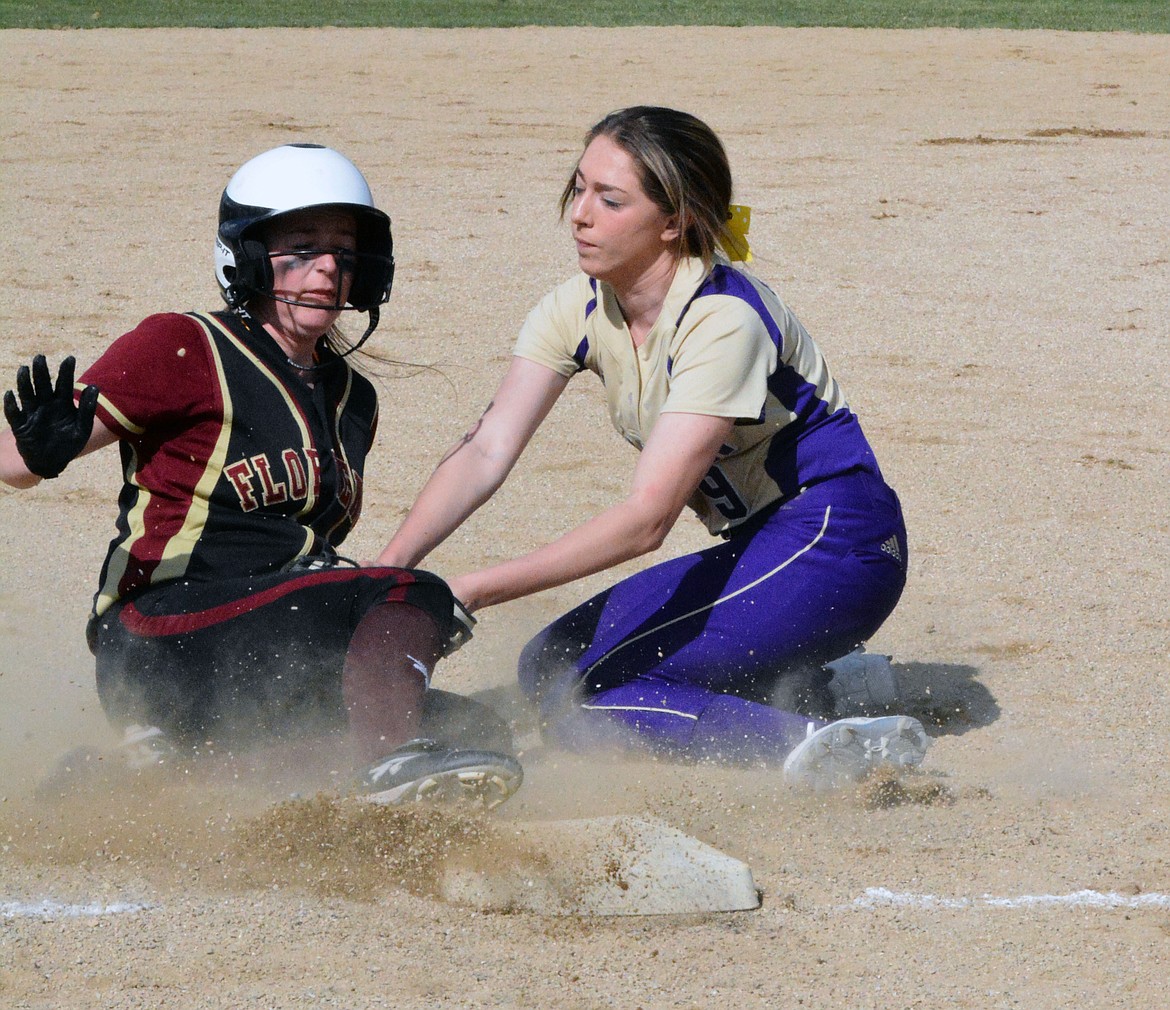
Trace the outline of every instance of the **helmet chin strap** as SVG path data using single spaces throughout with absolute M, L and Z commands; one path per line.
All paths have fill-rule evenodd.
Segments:
M 377 327 L 380 319 L 380 306 L 371 306 L 368 310 L 368 324 L 364 332 L 357 342 L 346 350 L 335 357 L 323 363 L 303 368 L 297 365 L 297 370 L 303 373 L 314 373 L 323 371 L 337 364 L 343 359 L 359 349 L 366 341 Z
M 380 318 L 380 307 L 375 305 L 368 308 L 368 324 L 363 334 L 355 344 L 338 356 L 337 361 L 358 350 L 367 340 L 379 324 Z

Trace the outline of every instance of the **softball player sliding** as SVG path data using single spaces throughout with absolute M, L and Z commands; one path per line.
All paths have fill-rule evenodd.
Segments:
M 765 284 L 731 262 L 749 257 L 725 152 L 714 132 L 692 116 L 665 108 L 635 107 L 612 113 L 594 127 L 561 198 L 561 211 L 569 215 L 582 273 L 545 296 L 522 326 L 511 365 L 483 416 L 438 466 L 379 562 L 410 567 L 416 565 L 498 488 L 572 376 L 586 370 L 601 377 L 614 427 L 641 452 L 628 497 L 532 553 L 449 580 L 454 594 L 471 611 L 581 578 L 656 549 L 688 504 L 722 544 L 648 568 L 587 601 L 542 631 L 523 651 L 519 665 L 520 685 L 541 708 L 546 739 L 576 750 L 630 742 L 682 758 L 780 762 L 793 783 L 823 789 L 859 779 L 877 764 L 916 765 L 929 743 L 919 722 L 906 716 L 825 720 L 808 715 L 833 713 L 835 687 L 825 663 L 854 649 L 877 630 L 896 605 L 906 580 L 907 545 L 900 506 L 825 360 L 799 321 Z M 854 655 L 841 672 L 883 674 Z
M 360 768 L 357 789 L 378 802 L 468 795 L 492 807 L 514 793 L 522 778 L 504 721 L 471 701 L 427 689 L 435 662 L 469 633 L 471 617 L 457 613 L 449 588 L 436 576 L 413 570 L 343 564 L 336 551 L 360 516 L 364 467 L 378 421 L 375 390 L 347 358 L 372 333 L 391 290 L 394 268 L 390 219 L 375 206 L 363 175 L 338 152 L 314 145 L 287 145 L 254 157 L 233 176 L 221 197 L 215 271 L 228 310 L 207 314 L 154 314 L 114 342 L 73 388 L 73 359 L 65 360 L 55 386 L 43 356 L 21 370 L 3 405 L 12 430 L 0 438 L 0 479 L 20 488 L 57 476 L 75 456 L 119 442 L 124 477 L 115 536 L 106 557 L 88 630 L 102 706 L 140 756 L 144 743 L 155 756 L 201 742 L 347 728 Z M 369 324 L 358 343 L 347 347 L 333 326 L 346 309 L 368 312 Z M 460 721 L 461 740 L 436 741 L 423 734 Z

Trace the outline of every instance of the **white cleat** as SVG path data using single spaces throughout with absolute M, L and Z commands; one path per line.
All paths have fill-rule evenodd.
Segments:
M 834 700 L 837 716 L 844 717 L 879 710 L 887 710 L 898 702 L 900 687 L 889 655 L 866 653 L 863 645 L 848 654 L 824 665 L 824 669 L 832 674 L 828 689 Z
M 162 729 L 156 726 L 132 725 L 125 727 L 123 737 L 117 752 L 126 767 L 133 771 L 141 771 L 176 762 L 179 756 L 176 748 L 167 738 Z
M 930 742 L 920 721 L 908 716 L 886 716 L 874 718 L 849 718 L 838 720 L 818 730 L 810 722 L 808 736 L 788 756 L 783 767 L 786 780 L 797 787 L 817 792 L 826 792 L 859 782 L 878 767 L 911 767 L 922 763 Z

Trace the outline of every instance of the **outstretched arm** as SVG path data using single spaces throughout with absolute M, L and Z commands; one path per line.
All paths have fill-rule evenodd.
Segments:
M 516 357 L 512 361 L 491 402 L 474 426 L 447 452 L 420 493 L 404 522 L 374 563 L 402 567 L 415 567 L 498 489 L 567 384 L 567 379 L 553 370 L 529 360 Z
M 116 436 L 102 425 L 93 423 L 99 389 L 88 385 L 75 404 L 73 397 L 75 360 L 70 356 L 63 360 L 54 385 L 44 355 L 36 355 L 30 368 L 22 365 L 17 374 L 17 393 L 6 391 L 3 398 L 4 413 L 11 429 L 0 434 L 0 480 L 16 489 L 35 486 L 43 478 L 55 478 L 74 458 L 116 441 Z
M 666 413 L 659 418 L 639 458 L 628 497 L 553 542 L 519 558 L 448 580 L 456 597 L 472 610 L 518 598 L 593 574 L 659 548 L 715 459 L 719 450 L 730 435 L 735 419 L 696 414 Z

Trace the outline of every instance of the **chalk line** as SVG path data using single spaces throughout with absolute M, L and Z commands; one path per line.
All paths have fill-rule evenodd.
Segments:
M 1018 909 L 1022 908 L 1075 907 L 1106 909 L 1170 909 L 1170 894 L 1154 893 L 1130 895 L 1086 889 L 1062 895 L 1048 894 L 1006 896 L 984 895 L 969 897 L 950 897 L 910 892 L 898 892 L 882 887 L 868 888 L 848 905 L 839 907 L 845 910 L 862 910 L 884 908 L 910 908 L 922 910 L 957 910 L 987 908 Z M 0 919 L 25 918 L 56 919 L 90 917 L 135 913 L 153 908 L 151 904 L 130 902 L 94 903 L 65 903 L 45 899 L 35 902 L 0 901 Z
M 1004 897 L 985 894 L 974 897 L 945 897 L 934 895 L 892 891 L 886 888 L 867 888 L 863 895 L 855 899 L 848 908 L 869 909 L 884 907 L 903 907 L 927 909 L 1081 907 L 1133 909 L 1152 908 L 1170 908 L 1170 894 L 1155 893 L 1130 895 L 1090 890 L 1082 890 L 1063 895 L 1023 895 Z
M 141 911 L 153 907 L 147 904 L 123 902 L 115 902 L 107 904 L 93 903 L 69 904 L 46 899 L 36 902 L 0 902 L 0 918 L 32 918 L 53 919 L 77 917 L 91 917 L 131 913 Z

